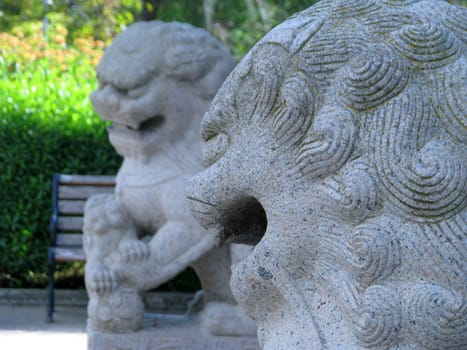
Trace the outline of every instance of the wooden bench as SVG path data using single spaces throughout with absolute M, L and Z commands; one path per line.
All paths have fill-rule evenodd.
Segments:
M 100 176 L 65 174 L 54 174 L 53 178 L 52 195 L 53 208 L 50 225 L 50 244 L 48 258 L 48 301 L 47 318 L 48 322 L 53 322 L 54 302 L 54 280 L 55 264 L 61 262 L 85 261 L 82 236 L 84 206 L 88 197 L 98 193 L 114 193 L 115 181 L 115 176 Z

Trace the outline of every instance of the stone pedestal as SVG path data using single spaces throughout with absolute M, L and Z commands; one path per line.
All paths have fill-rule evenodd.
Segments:
M 259 346 L 256 337 L 229 337 L 213 336 L 202 329 L 199 317 L 195 315 L 183 315 L 153 314 L 145 313 L 144 326 L 140 331 L 126 334 L 104 333 L 93 331 L 88 325 L 88 350 L 202 350 L 258 350 Z

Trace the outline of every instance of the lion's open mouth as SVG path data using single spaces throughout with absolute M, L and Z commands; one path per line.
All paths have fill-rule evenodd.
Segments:
M 256 245 L 263 237 L 267 228 L 267 219 L 265 211 L 262 205 L 254 197 L 246 197 L 237 200 L 226 206 L 221 206 L 215 205 L 193 198 L 188 197 L 190 207 L 194 216 L 204 227 L 218 238 L 220 244 L 227 242 L 240 243 L 252 245 Z
M 123 138 L 127 137 L 130 139 L 138 139 L 143 140 L 155 134 L 155 133 L 165 122 L 165 117 L 160 115 L 155 115 L 138 124 L 130 125 L 120 122 L 113 120 L 112 125 L 108 129 L 109 133 L 116 134 Z
M 267 228 L 267 218 L 263 207 L 254 197 L 247 197 L 232 205 L 225 213 L 223 225 L 224 229 L 223 236 L 226 241 L 231 242 L 256 245 L 261 240 L 265 233 Z

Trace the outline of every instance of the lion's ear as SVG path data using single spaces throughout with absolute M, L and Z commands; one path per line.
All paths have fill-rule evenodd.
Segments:
M 169 75 L 183 81 L 195 81 L 202 77 L 206 72 L 212 61 L 206 54 L 205 50 L 201 47 L 193 45 L 185 45 L 187 46 L 177 45 L 168 49 L 165 55 L 166 64 L 168 68 Z
M 276 107 L 272 119 L 272 124 L 273 130 L 277 138 L 278 144 L 297 144 L 304 136 L 312 124 L 315 108 L 315 97 L 311 81 L 305 73 L 299 71 L 294 73 L 285 79 L 280 88 L 280 94 L 276 103 Z

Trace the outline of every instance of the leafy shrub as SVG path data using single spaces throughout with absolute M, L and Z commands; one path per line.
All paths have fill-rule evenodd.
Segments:
M 102 52 L 103 43 L 89 39 L 77 39 L 71 48 L 66 45 L 66 31 L 62 26 L 55 29 L 48 43 L 41 37 L 40 24 L 35 24 L 36 29 L 27 35 L 17 29 L 12 34 L 0 33 L 0 209 L 0 286 L 7 287 L 27 286 L 36 287 L 45 285 L 49 234 L 48 226 L 51 213 L 51 181 L 53 172 L 93 174 L 115 174 L 121 161 L 107 140 L 105 125 L 93 111 L 88 98 L 95 81 L 94 67 Z

